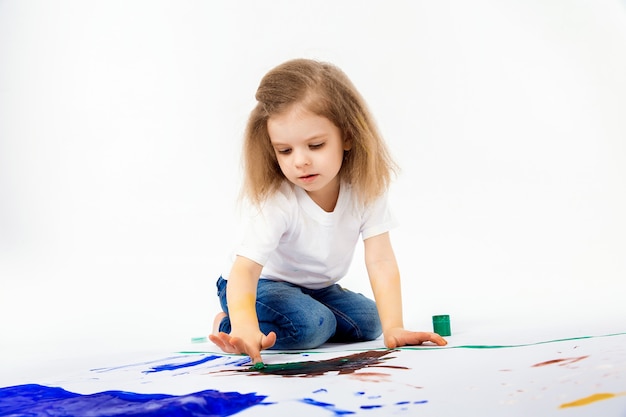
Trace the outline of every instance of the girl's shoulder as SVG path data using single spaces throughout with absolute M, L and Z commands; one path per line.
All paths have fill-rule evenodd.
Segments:
M 295 190 L 295 186 L 287 181 L 283 181 L 283 182 L 275 192 L 268 198 L 266 202 L 272 204 L 277 204 L 282 205 L 289 202 L 295 203 L 297 199 L 296 191 Z
M 297 196 L 293 186 L 285 180 L 278 188 L 261 203 L 259 207 L 253 208 L 253 211 L 262 212 L 288 211 L 290 207 L 297 205 Z

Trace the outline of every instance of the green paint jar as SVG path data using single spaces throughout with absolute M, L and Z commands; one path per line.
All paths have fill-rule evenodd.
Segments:
M 433 325 L 433 331 L 441 336 L 451 336 L 450 319 L 450 315 L 436 315 L 432 317 Z

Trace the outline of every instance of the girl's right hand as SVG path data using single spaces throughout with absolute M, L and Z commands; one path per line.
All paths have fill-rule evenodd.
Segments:
M 262 361 L 260 353 L 263 350 L 271 348 L 276 343 L 276 335 L 273 331 L 266 335 L 259 331 L 257 335 L 248 335 L 239 337 L 222 332 L 209 335 L 210 340 L 218 346 L 223 351 L 227 353 L 241 354 L 245 354 L 249 356 L 254 364 Z

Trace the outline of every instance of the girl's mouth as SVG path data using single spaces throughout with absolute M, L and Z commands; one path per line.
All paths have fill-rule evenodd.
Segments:
M 315 180 L 318 176 L 318 174 L 309 174 L 311 175 L 307 175 L 299 177 L 300 180 L 306 183 L 309 183 Z

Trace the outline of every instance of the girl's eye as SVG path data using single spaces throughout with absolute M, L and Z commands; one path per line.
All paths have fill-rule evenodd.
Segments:
M 277 149 L 277 153 L 285 155 L 290 153 L 291 151 L 290 147 L 285 149 Z
M 321 148 L 324 144 L 325 143 L 319 143 L 317 144 L 313 144 L 309 145 L 309 148 L 312 149 L 317 149 Z

